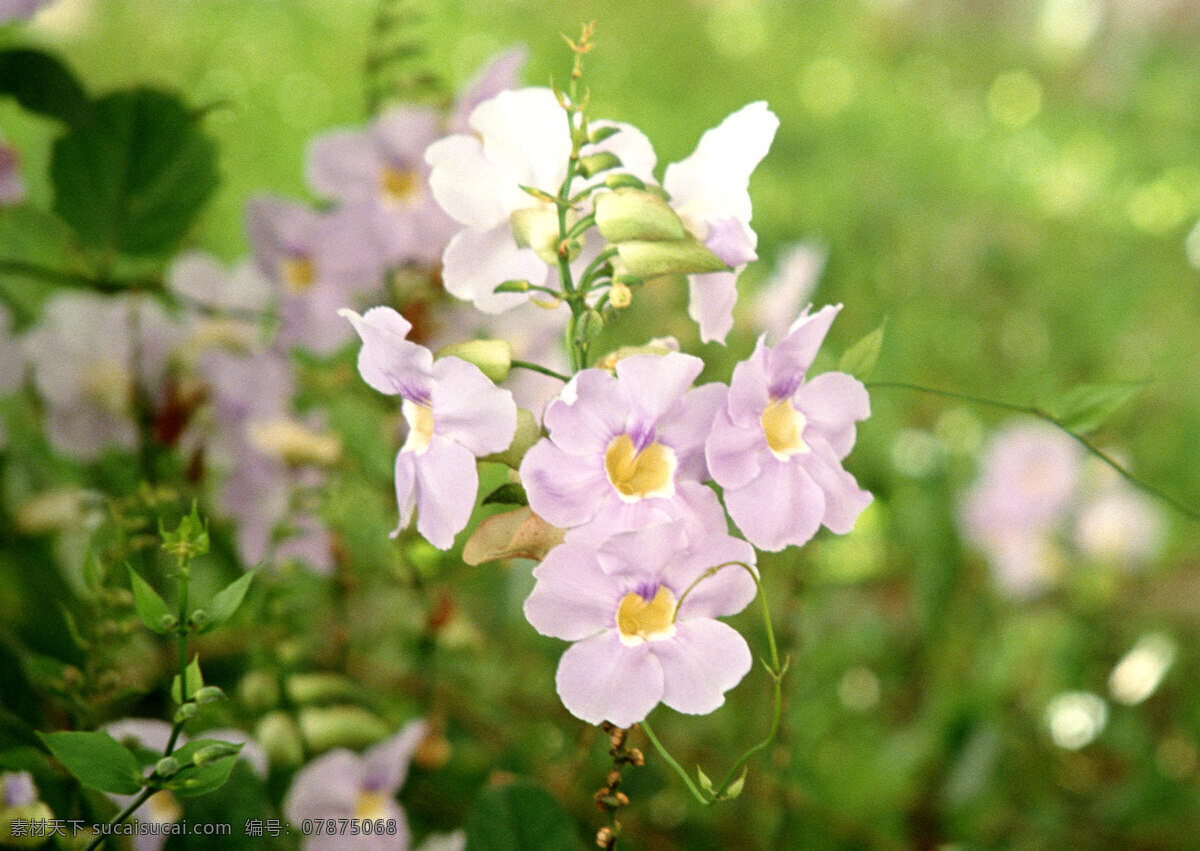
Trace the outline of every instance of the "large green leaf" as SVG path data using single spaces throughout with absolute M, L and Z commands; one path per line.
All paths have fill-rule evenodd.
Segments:
M 138 793 L 142 787 L 142 776 L 140 766 L 131 752 L 105 732 L 76 732 L 38 733 L 39 737 L 50 751 L 79 782 L 86 787 L 103 792 L 129 795 Z
M 0 93 L 11 95 L 26 109 L 61 120 L 70 125 L 85 124 L 90 118 L 92 105 L 87 93 L 67 67 L 50 55 L 31 49 L 0 50 Z
M 485 790 L 466 821 L 467 851 L 517 851 L 534 848 L 544 851 L 559 851 L 563 849 L 579 850 L 582 846 L 572 821 L 558 803 L 548 792 L 530 783 L 520 781 Z
M 85 245 L 137 255 L 166 253 L 188 230 L 217 184 L 216 147 L 200 129 L 196 118 L 176 96 L 165 92 L 143 88 L 109 94 L 94 103 L 93 121 L 74 127 L 53 145 L 51 170 L 55 191 L 54 210 L 73 226 Z
M 152 631 L 162 634 L 171 631 L 164 622 L 173 615 L 162 598 L 131 566 L 127 566 L 130 576 L 136 611 L 143 624 Z

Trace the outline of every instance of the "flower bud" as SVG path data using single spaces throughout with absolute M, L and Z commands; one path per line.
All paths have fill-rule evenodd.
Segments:
M 517 427 L 512 441 L 507 449 L 502 452 L 482 457 L 480 460 L 505 464 L 515 470 L 519 467 L 522 459 L 530 447 L 541 438 L 541 430 L 533 414 L 528 410 L 518 408 L 517 413 Z
M 240 702 L 253 712 L 259 712 L 274 708 L 277 703 L 279 695 L 279 688 L 277 680 L 274 674 L 265 670 L 255 670 L 245 675 L 238 684 L 237 692 Z
M 207 626 L 210 621 L 210 617 L 206 611 L 202 609 L 196 609 L 189 618 L 189 627 L 196 630 L 200 630 Z
M 644 280 L 668 274 L 698 274 L 729 270 L 728 266 L 718 257 L 701 243 L 693 239 L 675 241 L 629 241 L 618 244 L 619 256 L 626 270 L 631 274 Z
M 192 701 L 182 704 L 176 712 L 173 719 L 174 723 L 182 723 L 196 717 L 198 713 L 198 705 Z
M 193 755 L 193 765 L 200 767 L 219 759 L 237 754 L 242 749 L 239 745 L 223 742 L 219 742 L 199 749 Z
M 558 219 L 556 211 L 548 206 L 519 208 L 511 214 L 510 221 L 517 246 L 532 248 L 543 261 L 550 265 L 554 265 L 559 261 L 556 253 L 560 236 Z
M 495 287 L 493 292 L 498 293 L 521 293 L 529 291 L 530 287 L 530 282 L 525 280 L 508 280 Z
M 629 187 L 640 190 L 646 189 L 645 183 L 635 176 L 627 173 L 618 173 L 609 175 L 605 178 L 604 185 L 611 189 L 616 189 L 624 187 Z
M 283 712 L 277 711 L 268 714 L 261 719 L 255 729 L 254 738 L 263 748 L 271 763 L 288 768 L 303 763 L 304 753 L 299 730 L 291 718 Z
M 380 741 L 388 735 L 390 728 L 379 718 L 361 707 L 350 705 L 339 705 L 331 707 L 308 707 L 301 710 L 298 719 L 305 741 L 313 752 L 319 752 L 335 747 L 358 749 Z
M 619 281 L 614 281 L 610 288 L 609 295 L 609 303 L 616 308 L 624 308 L 629 306 L 632 300 L 632 291 L 628 285 Z
M 599 194 L 595 203 L 595 214 L 597 226 L 602 236 L 611 243 L 620 243 L 632 240 L 660 241 L 679 241 L 688 239 L 688 235 L 678 214 L 660 197 L 650 192 L 635 188 L 621 188 L 610 192 Z
M 601 172 L 621 167 L 623 162 L 614 154 L 606 151 L 581 157 L 578 162 L 579 170 L 583 177 L 590 178 Z
M 294 674 L 287 679 L 285 687 L 288 698 L 296 704 L 327 703 L 336 700 L 352 699 L 357 689 L 353 682 L 338 674 L 317 672 Z
M 156 764 L 154 770 L 154 774 L 158 777 L 164 779 L 169 779 L 179 772 L 181 767 L 179 762 L 174 756 L 167 756 L 160 759 Z
M 162 615 L 159 622 L 163 630 L 167 632 L 175 631 L 179 625 L 179 620 L 177 616 L 170 614 Z
M 202 705 L 226 699 L 226 696 L 221 688 L 214 686 L 203 686 L 195 695 L 193 699 L 197 704 Z
M 493 382 L 500 383 L 507 378 L 511 367 L 512 355 L 512 346 L 507 340 L 472 340 L 444 347 L 436 353 L 436 357 L 454 356 L 475 365 Z

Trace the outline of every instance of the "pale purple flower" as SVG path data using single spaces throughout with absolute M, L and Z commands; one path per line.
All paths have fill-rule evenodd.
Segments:
M 841 305 L 828 306 L 809 316 L 806 308 L 785 338 L 772 348 L 761 337 L 752 356 L 735 367 L 726 404 L 717 415 L 705 449 L 712 478 L 723 487 L 727 512 L 748 540 L 761 549 L 772 551 L 808 542 L 822 524 L 838 534 L 849 532 L 872 498 L 841 465 L 855 442 L 855 422 L 869 416 L 869 400 L 864 385 L 846 373 L 829 372 L 806 381 L 805 375 Z
M 22 807 L 26 807 L 36 802 L 38 798 L 38 791 L 34 783 L 32 775 L 26 771 L 17 772 L 0 772 L 0 810 Z
M 189 302 L 191 306 L 222 312 L 260 312 L 266 309 L 271 298 L 270 283 L 255 264 L 244 260 L 229 270 L 213 256 L 201 250 L 189 250 L 178 255 L 167 270 L 166 282 L 169 289 Z
M 83 460 L 95 460 L 106 447 L 135 448 L 138 434 L 133 417 L 135 394 L 140 393 L 153 402 L 159 395 L 172 353 L 181 336 L 181 327 L 150 299 L 108 297 L 87 293 L 60 293 L 47 304 L 41 322 L 23 337 L 25 353 L 32 369 L 35 386 L 47 405 L 47 433 L 52 444 L 61 452 Z
M 20 172 L 20 158 L 16 150 L 5 143 L 0 135 L 0 208 L 19 204 L 24 201 L 26 193 L 25 185 Z
M 558 241 L 557 209 L 553 203 L 536 199 L 521 189 L 523 185 L 556 195 L 566 176 L 571 144 L 566 114 L 549 88 L 530 88 L 503 92 L 479 105 L 468 118 L 472 133 L 454 134 L 428 147 L 425 157 L 432 167 L 429 180 L 434 196 L 443 209 L 462 226 L 446 247 L 443 257 L 443 278 L 447 291 L 459 298 L 474 302 L 480 310 L 494 314 L 518 305 L 529 297 L 522 293 L 494 293 L 494 288 L 506 280 L 525 280 L 537 286 L 555 287 L 555 247 Z M 617 126 L 621 131 L 596 146 L 584 146 L 584 155 L 607 150 L 619 156 L 626 172 L 650 181 L 655 161 L 653 150 L 642 133 L 628 125 L 593 121 L 592 127 Z M 586 185 L 581 177 L 572 188 L 573 192 Z
M 15 20 L 27 19 L 31 17 L 42 7 L 54 0 L 0 0 L 0 24 Z
M 987 556 L 997 585 L 1011 596 L 1027 597 L 1052 584 L 1065 565 L 1065 555 L 1059 541 L 1078 492 L 1083 455 L 1078 443 L 1060 430 L 1042 422 L 1014 422 L 998 431 L 984 448 L 979 478 L 964 498 L 959 517 L 964 537 Z
M 296 774 L 284 803 L 284 816 L 295 827 L 307 820 L 321 819 L 370 821 L 381 820 L 396 822 L 396 834 L 325 835 L 318 834 L 305 838 L 302 847 L 307 851 L 354 849 L 361 851 L 401 851 L 410 847 L 411 837 L 405 814 L 394 797 L 406 779 L 409 764 L 415 751 L 427 734 L 427 724 L 420 719 L 409 723 L 396 735 L 359 755 L 342 748 L 333 750 L 312 761 Z
M 737 684 L 751 668 L 751 654 L 742 636 L 715 618 L 739 613 L 755 596 L 756 585 L 745 569 L 732 564 L 704 578 L 705 571 L 732 560 L 753 567 L 754 551 L 747 543 L 720 532 L 691 535 L 681 521 L 614 535 L 601 545 L 567 542 L 553 549 L 533 572 L 538 582 L 523 606 L 526 617 L 540 633 L 574 642 L 561 658 L 556 677 L 557 690 L 569 712 L 592 725 L 608 721 L 624 729 L 643 720 L 660 702 L 687 714 L 708 714 L 724 703 L 724 693 Z
M 429 167 L 423 157 L 425 148 L 442 135 L 442 120 L 436 111 L 427 108 L 397 107 L 378 116 L 365 131 L 339 130 L 320 136 L 310 144 L 308 159 L 308 182 L 321 195 L 345 205 L 360 205 L 376 242 L 382 247 L 384 261 L 390 264 L 412 262 L 429 265 L 437 261 L 456 226 L 434 201 L 427 182 Z
M 300 204 L 272 197 L 251 200 L 246 207 L 247 231 L 258 267 L 279 286 L 279 344 L 285 347 L 300 346 L 321 354 L 331 354 L 354 337 L 335 312 L 348 302 L 353 303 L 380 288 L 384 264 L 382 250 L 375 239 L 366 209 L 358 204 L 322 214 Z
M 748 187 L 750 175 L 767 153 L 779 124 L 778 118 L 760 101 L 748 105 L 727 117 L 721 124 L 703 134 L 693 154 L 681 162 L 668 165 L 662 185 L 688 230 L 733 270 L 689 275 L 689 315 L 699 324 L 702 341 L 723 341 L 733 324 L 732 310 L 737 298 L 736 283 L 738 274 L 746 264 L 756 259 L 757 236 L 750 226 L 752 211 Z
M 528 451 L 519 470 L 532 510 L 553 525 L 570 530 L 567 540 L 594 539 L 663 522 L 685 518 L 698 529 L 722 527 L 725 520 L 715 493 L 701 482 L 709 478 L 702 449 L 717 409 L 723 404 L 726 388 L 719 384 L 690 387 L 704 366 L 699 358 L 677 353 L 661 355 L 635 355 L 619 360 L 613 374 L 596 368 L 580 371 L 546 409 L 543 422 L 549 434 Z
M 477 367 L 453 356 L 434 361 L 430 350 L 405 339 L 412 325 L 393 309 L 379 306 L 360 316 L 346 309 L 340 312 L 352 323 L 364 342 L 358 358 L 359 371 L 366 383 L 381 393 L 402 396 L 401 410 L 408 426 L 408 436 L 396 459 L 395 472 L 400 521 L 394 536 L 407 527 L 416 509 L 418 531 L 435 546 L 444 550 L 452 547 L 454 536 L 467 525 L 479 485 L 475 458 L 507 449 L 516 431 L 516 407 L 509 391 L 495 387 Z

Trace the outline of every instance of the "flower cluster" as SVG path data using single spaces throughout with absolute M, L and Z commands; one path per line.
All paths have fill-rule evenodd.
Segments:
M 989 558 L 997 585 L 1011 596 L 1028 597 L 1058 583 L 1072 551 L 1093 562 L 1136 568 L 1152 558 L 1163 540 L 1165 522 L 1156 504 L 1124 481 L 1113 470 L 1085 456 L 1081 445 L 1057 428 L 1038 422 L 1013 422 L 995 434 L 984 452 L 980 475 L 962 502 L 959 519 L 964 536 Z
M 738 271 L 757 256 L 747 181 L 772 141 L 778 122 L 763 102 L 748 105 L 705 134 L 691 157 L 667 167 L 661 186 L 654 184 L 654 150 L 636 127 L 590 120 L 571 94 L 536 88 L 501 93 L 477 106 L 466 121 L 471 131 L 437 141 L 426 150 L 431 193 L 457 226 L 442 255 L 446 290 L 485 312 L 502 312 L 545 299 L 566 305 L 572 376 L 543 410 L 543 435 L 516 436 L 517 414 L 511 396 L 454 355 L 440 358 L 408 338 L 413 326 L 392 308 L 342 312 L 363 338 L 358 371 L 376 391 L 399 396 L 408 431 L 395 463 L 401 530 L 416 512 L 418 532 L 444 550 L 469 522 L 477 494 L 476 459 L 494 453 L 516 470 L 529 506 L 511 513 L 511 522 L 488 521 L 468 548 L 472 562 L 516 554 L 541 558 L 524 612 L 536 630 L 574 643 L 559 663 L 556 686 L 568 710 L 589 723 L 637 724 L 660 702 L 686 713 L 711 713 L 750 668 L 751 653 L 739 633 L 715 619 L 739 612 L 755 597 L 757 584 L 755 548 L 775 551 L 809 541 L 821 526 L 845 534 L 872 498 L 842 466 L 870 406 L 864 386 L 850 375 L 836 371 L 810 378 L 808 372 L 840 305 L 802 314 L 771 346 L 764 333 L 750 357 L 735 367 L 730 383 L 695 384 L 706 365 L 670 340 L 593 359 L 594 331 L 630 302 L 635 288 L 662 286 L 685 276 L 701 340 L 724 340 L 731 329 Z M 546 368 L 508 360 L 488 374 L 502 381 L 512 367 Z M 727 535 L 727 514 L 746 539 Z M 489 358 L 455 350 L 485 367 Z

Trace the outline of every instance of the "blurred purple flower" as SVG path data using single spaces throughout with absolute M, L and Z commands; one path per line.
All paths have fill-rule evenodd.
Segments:
M 34 783 L 32 775 L 26 771 L 0 773 L 0 810 L 27 806 L 37 801 L 38 797 L 38 791 Z
M 566 175 L 571 143 L 565 114 L 551 89 L 530 88 L 503 92 L 479 105 L 469 116 L 470 133 L 454 134 L 428 147 L 425 157 L 432 167 L 429 180 L 436 202 L 462 226 L 449 242 L 443 255 L 443 278 L 447 291 L 461 299 L 474 302 L 479 309 L 494 314 L 521 304 L 529 297 L 522 293 L 494 293 L 495 287 L 507 280 L 525 280 L 537 286 L 554 286 L 555 246 L 558 241 L 557 209 L 552 203 L 536 199 L 520 188 L 526 185 L 556 195 Z M 616 126 L 621 131 L 597 145 L 584 147 L 585 154 L 609 150 L 621 159 L 625 171 L 650 181 L 655 159 L 650 143 L 635 127 L 607 122 L 593 122 L 591 127 Z
M 703 134 L 694 152 L 687 158 L 666 168 L 662 185 L 689 232 L 733 269 L 728 272 L 689 275 L 689 315 L 700 325 L 701 340 L 723 342 L 733 323 L 732 310 L 737 298 L 737 277 L 744 265 L 756 259 L 757 236 L 750 226 L 752 210 L 748 189 L 750 175 L 767 153 L 779 124 L 778 118 L 760 101 L 748 105 L 727 117 L 721 124 Z
M 19 204 L 24 201 L 26 193 L 25 185 L 20 172 L 20 158 L 16 150 L 4 142 L 3 136 L 0 136 L 0 208 Z M 0 21 L 3 14 L 0 10 Z
M 553 525 L 569 529 L 568 540 L 601 540 L 610 535 L 684 517 L 699 529 L 723 527 L 724 516 L 714 492 L 701 483 L 709 477 L 702 450 L 716 411 L 724 402 L 726 387 L 715 383 L 692 389 L 692 383 L 704 366 L 700 358 L 671 352 L 664 355 L 635 355 L 618 360 L 614 375 L 596 368 L 580 371 L 547 408 L 543 420 L 549 434 L 528 451 L 519 470 L 532 510 Z
M 477 367 L 453 356 L 434 361 L 431 351 L 405 339 L 412 325 L 393 309 L 379 306 L 360 316 L 346 309 L 340 312 L 352 323 L 364 342 L 357 363 L 365 383 L 382 393 L 402 396 L 402 412 L 410 431 L 396 459 L 395 472 L 400 521 L 394 536 L 408 525 L 416 509 L 418 531 L 435 546 L 444 550 L 452 547 L 454 536 L 467 525 L 478 488 L 477 457 L 505 450 L 509 445 L 516 431 L 516 408 L 509 391 L 497 388 Z
M 9 21 L 30 18 L 42 7 L 54 0 L 0 0 L 0 25 Z
M 568 711 L 590 724 L 608 721 L 623 728 L 643 720 L 660 701 L 685 714 L 709 714 L 724 703 L 724 693 L 738 683 L 751 668 L 751 654 L 742 636 L 714 618 L 739 613 L 756 595 L 755 581 L 735 564 L 701 580 L 706 570 L 733 560 L 753 566 L 754 550 L 746 543 L 720 532 L 691 537 L 681 521 L 614 535 L 601 546 L 567 542 L 553 549 L 533 572 L 538 582 L 523 606 L 526 617 L 540 633 L 575 643 L 562 656 L 556 676 L 557 689 Z
M 250 201 L 246 208 L 247 232 L 258 267 L 277 285 L 279 292 L 279 344 L 285 348 L 300 346 L 321 354 L 331 354 L 353 338 L 351 331 L 335 312 L 346 303 L 355 303 L 379 289 L 384 268 L 382 250 L 375 240 L 368 210 L 361 205 L 351 205 L 322 215 L 301 204 L 272 197 L 261 197 Z
M 23 337 L 25 354 L 32 368 L 35 386 L 47 405 L 47 433 L 52 444 L 61 452 L 86 461 L 95 460 L 106 447 L 135 448 L 138 435 L 134 419 L 135 394 L 142 394 L 152 403 L 159 395 L 172 353 L 181 338 L 182 325 L 168 318 L 153 300 L 130 297 L 111 297 L 75 292 L 58 294 L 47 304 L 40 323 Z
M 405 814 L 394 797 L 405 781 L 410 760 L 427 733 L 427 724 L 420 719 L 409 723 L 396 735 L 359 755 L 341 748 L 329 752 L 309 763 L 296 774 L 284 803 L 284 815 L 291 824 L 298 825 L 307 820 L 326 819 L 382 820 L 396 822 L 396 834 L 325 835 L 308 836 L 303 843 L 305 851 L 356 849 L 360 851 L 401 851 L 410 847 L 411 837 Z
M 869 416 L 869 400 L 864 385 L 846 373 L 830 372 L 806 381 L 805 375 L 841 305 L 827 306 L 811 316 L 806 308 L 784 339 L 770 348 L 761 337 L 752 356 L 735 367 L 726 404 L 718 414 L 706 444 L 707 460 L 714 480 L 723 487 L 728 514 L 751 543 L 764 550 L 774 551 L 809 541 L 822 524 L 836 533 L 848 533 L 872 498 L 841 465 L 855 442 L 855 422 Z

